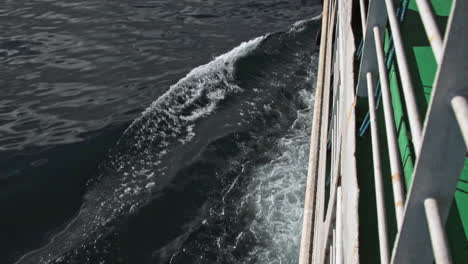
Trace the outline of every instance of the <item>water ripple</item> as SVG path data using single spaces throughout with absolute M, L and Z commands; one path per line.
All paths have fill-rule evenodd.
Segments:
M 30 146 L 68 143 L 83 140 L 82 133 L 97 130 L 117 122 L 127 122 L 133 119 L 137 113 L 165 91 L 169 85 L 179 79 L 190 69 L 207 61 L 238 43 L 262 34 L 284 28 L 292 22 L 311 15 L 311 8 L 300 7 L 299 1 L 214 1 L 166 0 L 162 1 L 140 0 L 103 1 L 91 0 L 72 1 L 38 0 L 30 1 L 6 0 L 0 8 L 0 22 L 2 29 L 0 40 L 0 97 L 5 104 L 0 111 L 0 128 L 2 139 L 0 150 L 21 149 Z M 20 125 L 21 129 L 11 129 Z

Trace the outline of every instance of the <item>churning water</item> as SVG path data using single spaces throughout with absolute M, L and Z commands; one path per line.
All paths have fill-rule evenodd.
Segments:
M 265 35 L 246 42 L 206 64 L 195 68 L 160 96 L 118 136 L 118 140 L 108 151 L 93 176 L 84 178 L 88 181 L 80 189 L 81 201 L 67 221 L 55 219 L 36 241 L 21 243 L 21 238 L 15 237 L 16 244 L 1 259 L 20 263 L 293 263 L 297 261 L 305 186 L 315 67 L 317 49 L 315 40 L 319 27 L 318 20 L 309 19 L 297 22 L 285 31 Z M 43 93 L 52 94 L 58 89 L 66 89 L 72 97 L 76 91 L 85 92 L 86 88 L 56 84 L 43 84 Z M 4 144 L 4 148 L 18 148 L 32 142 L 19 140 Z M 68 155 L 87 155 L 87 148 Z M 20 178 L 11 173 L 3 181 Z M 32 161 L 38 168 L 44 161 L 40 159 Z M 71 142 L 77 139 L 66 136 Z

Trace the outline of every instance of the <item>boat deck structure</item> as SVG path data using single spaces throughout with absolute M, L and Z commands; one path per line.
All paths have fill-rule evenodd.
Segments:
M 299 264 L 317 263 L 468 263 L 468 49 L 468 2 L 460 0 L 356 0 L 352 1 L 324 0 L 319 63 L 314 101 L 313 125 L 311 133 L 310 152 Z

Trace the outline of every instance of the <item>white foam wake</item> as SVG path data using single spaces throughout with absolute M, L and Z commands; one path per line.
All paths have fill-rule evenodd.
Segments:
M 242 203 L 251 207 L 255 212 L 255 219 L 250 226 L 250 230 L 262 243 L 250 253 L 255 255 L 258 263 L 297 263 L 301 229 L 303 204 L 305 189 L 309 148 L 311 120 L 312 114 L 311 92 L 303 90 L 300 95 L 307 103 L 309 107 L 298 112 L 298 116 L 290 130 L 288 135 L 278 140 L 276 150 L 277 154 L 273 160 L 255 169 L 250 182 L 247 187 Z
M 222 79 L 227 79 L 231 78 L 234 70 L 234 62 L 248 54 L 257 47 L 266 36 L 261 36 L 246 42 L 241 43 L 240 45 L 228 52 L 217 57 L 207 64 L 199 66 L 193 69 L 183 78 L 179 80 L 176 84 L 172 85 L 168 91 L 151 104 L 141 115 L 144 115 L 160 105 L 165 101 L 168 101 L 168 97 L 176 95 L 184 95 L 188 100 L 181 107 L 189 104 L 196 100 L 202 93 L 203 90 L 210 86 L 206 84 L 206 76 L 210 73 L 216 72 L 221 70 L 225 70 L 222 75 Z M 185 83 L 191 83 L 193 79 L 199 81 L 198 89 L 179 89 L 186 86 Z M 215 100 L 224 98 L 218 91 L 218 94 L 214 94 L 210 97 Z M 220 82 L 217 79 L 213 81 Z M 201 117 L 200 113 L 197 117 Z

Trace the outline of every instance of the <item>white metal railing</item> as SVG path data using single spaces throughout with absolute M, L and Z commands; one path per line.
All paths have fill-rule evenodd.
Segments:
M 323 9 L 319 58 L 317 77 L 317 82 L 315 94 L 313 117 L 309 155 L 308 170 L 304 205 L 303 220 L 303 225 L 301 235 L 301 242 L 299 256 L 299 263 L 310 263 L 311 258 L 312 244 L 315 232 L 314 224 L 316 199 L 315 195 L 317 190 L 317 170 L 320 128 L 322 95 L 323 91 L 323 84 L 325 68 L 325 58 L 327 45 L 326 43 L 328 28 L 329 0 L 324 1 Z
M 366 31 L 373 27 L 373 32 L 381 85 L 390 162 L 397 221 L 399 231 L 392 253 L 391 263 L 429 263 L 434 256 L 437 263 L 451 263 L 443 225 L 446 219 L 463 163 L 468 141 L 466 135 L 468 124 L 468 110 L 466 99 L 467 81 L 460 69 L 466 69 L 466 60 L 468 54 L 464 48 L 468 44 L 460 22 L 459 28 L 453 25 L 457 20 L 456 14 L 462 14 L 463 4 L 454 2 L 445 45 L 445 54 L 457 51 L 463 60 L 449 60 L 443 53 L 442 40 L 427 0 L 417 0 L 422 21 L 437 62 L 440 65 L 431 103 L 425 122 L 425 130 L 422 130 L 406 56 L 400 31 L 392 0 L 385 0 L 389 24 L 392 34 L 405 103 L 416 157 L 416 164 L 412 184 L 404 212 L 402 206 L 405 200 L 401 178 L 401 165 L 397 153 L 393 112 L 391 105 L 391 98 L 387 73 L 384 62 L 384 54 L 380 30 L 381 24 L 367 24 Z M 374 85 L 372 67 L 367 67 L 359 76 L 366 74 L 371 122 L 375 182 L 376 186 L 377 212 L 381 263 L 388 263 L 388 247 L 386 239 L 385 204 L 381 185 L 380 150 L 378 146 L 378 128 L 375 120 Z M 465 144 L 458 144 L 458 151 L 453 151 L 455 144 L 446 144 L 446 136 L 450 137 L 449 141 L 458 142 L 465 140 Z M 451 45 L 449 44 L 451 31 L 458 31 L 458 36 L 452 38 Z M 443 80 L 453 78 L 460 81 L 445 84 Z M 452 69 L 458 67 L 458 71 L 444 72 L 444 68 Z M 437 204 L 443 202 L 444 206 L 443 210 L 439 211 Z M 455 121 L 455 116 L 464 137 L 462 137 Z M 370 17 L 377 14 L 369 13 L 367 20 L 371 21 Z M 370 39 L 371 35 L 365 34 L 366 42 Z M 453 175 L 450 181 L 446 179 L 446 175 Z M 451 103 L 454 114 L 449 112 Z M 369 54 L 365 49 L 362 56 Z M 452 51 L 447 49 L 453 45 Z M 426 221 L 427 225 L 420 225 Z M 369 59 L 364 56 L 362 60 Z
M 430 5 L 427 0 L 416 0 L 417 5 L 419 10 L 424 27 L 427 33 L 428 39 L 432 47 L 437 63 L 440 64 L 442 59 L 443 52 L 442 41 L 441 35 L 437 26 L 432 9 Z
M 404 187 L 402 176 L 401 160 L 397 140 L 395 122 L 391 101 L 391 97 L 389 85 L 389 81 L 386 67 L 385 67 L 383 46 L 381 40 L 381 36 L 379 27 L 374 27 L 373 33 L 374 33 L 376 52 L 378 60 L 378 67 L 384 111 L 384 115 L 388 149 L 389 149 L 389 156 L 392 179 L 393 194 L 398 228 L 399 229 L 401 225 L 403 214 L 403 205 L 405 200 Z
M 458 96 L 454 96 L 451 100 L 451 105 L 460 127 L 465 143 L 468 149 L 468 102 L 465 96 L 456 95 Z
M 312 262 L 323 262 L 323 252 L 325 252 L 327 243 L 323 240 L 328 239 L 328 236 L 325 237 L 323 233 L 327 229 L 324 221 L 325 215 L 325 196 L 326 180 L 327 162 L 327 158 L 328 129 L 330 121 L 329 117 L 330 103 L 331 78 L 332 64 L 331 59 L 327 59 L 325 63 L 324 82 L 324 86 L 321 127 L 318 167 L 318 185 L 316 202 L 314 226 L 320 227 L 314 233 L 312 257 Z M 330 3 L 330 14 L 328 24 L 329 22 L 329 29 L 327 33 L 327 43 L 326 58 L 332 58 L 332 45 L 336 14 L 336 0 L 332 0 Z
M 366 17 L 367 13 L 366 8 L 364 1 L 365 0 L 359 0 L 360 14 L 362 29 L 363 34 L 367 33 L 366 32 L 366 24 L 367 26 Z
M 377 211 L 379 245 L 380 259 L 381 263 L 388 263 L 389 259 L 388 235 L 387 230 L 387 219 L 385 209 L 384 189 L 383 186 L 382 171 L 380 163 L 380 155 L 379 136 L 375 108 L 376 110 L 375 104 L 374 89 L 372 73 L 368 72 L 367 77 L 368 97 L 370 117 L 371 131 L 372 153 L 373 159 L 375 188 Z
M 437 200 L 433 198 L 429 198 L 424 201 L 424 205 L 426 217 L 428 224 L 429 232 L 434 253 L 435 257 L 436 264 L 447 264 L 451 263 L 449 250 L 443 222 L 440 216 L 439 211 Z
M 404 49 L 399 24 L 394 7 L 393 0 L 385 0 L 386 9 L 388 14 L 388 20 L 392 34 L 395 51 L 404 97 L 411 133 L 415 153 L 417 157 L 418 155 L 421 143 L 421 122 L 416 103 L 412 78 L 409 69 L 406 53 Z
M 357 95 L 368 96 L 377 211 L 380 263 L 430 263 L 434 258 L 437 264 L 452 263 L 444 227 L 468 146 L 468 75 L 464 72 L 468 67 L 468 26 L 464 25 L 464 17 L 468 10 L 468 1 L 454 0 L 445 35 L 442 39 L 428 0 L 416 0 L 424 27 L 438 66 L 436 79 L 430 104 L 423 123 L 418 112 L 413 84 L 398 22 L 392 0 L 370 0 L 367 12 L 363 0 L 359 0 L 360 13 L 363 29 L 363 50 L 357 82 Z M 344 42 L 352 39 L 346 34 L 351 29 L 349 15 L 351 8 L 348 1 L 325 0 L 320 53 L 320 59 L 315 100 L 305 211 L 299 263 L 359 263 L 354 254 L 348 254 L 357 246 L 351 231 L 347 229 L 350 214 L 344 203 L 345 198 L 354 197 L 347 185 L 355 183 L 354 134 L 350 137 L 346 134 L 355 133 L 354 118 L 354 105 L 348 96 L 355 94 L 349 91 L 352 80 L 349 76 L 352 60 L 348 60 L 349 52 L 354 52 L 354 45 Z M 406 197 L 400 154 L 397 139 L 394 113 L 381 31 L 386 27 L 387 19 L 394 47 L 412 141 L 416 158 L 411 187 Z M 386 140 L 390 165 L 395 214 L 398 228 L 395 243 L 389 246 L 381 162 L 381 157 L 375 99 L 376 82 L 380 83 L 385 123 Z M 330 163 L 329 200 L 325 199 L 327 163 Z M 329 140 L 331 148 L 330 155 L 327 151 Z M 344 167 L 350 172 L 344 174 Z
M 392 263 L 430 263 L 435 258 L 436 263 L 452 263 L 445 237 L 444 227 L 454 195 L 467 150 L 464 140 L 463 133 L 468 128 L 466 123 L 457 121 L 458 111 L 452 109 L 454 102 L 465 101 L 468 94 L 468 78 L 465 71 L 468 67 L 468 53 L 466 49 L 468 45 L 468 30 L 465 20 L 468 5 L 466 1 L 455 0 L 452 4 L 452 11 L 449 18 L 435 82 L 429 107 L 426 116 L 421 141 L 421 147 L 413 173 L 412 182 L 405 206 L 405 210 L 401 229 L 397 236 L 392 255 Z M 428 19 L 422 19 L 430 40 L 431 37 L 428 27 Z M 461 119 L 466 119 L 466 113 L 464 117 L 460 113 Z M 437 46 L 434 51 L 437 58 Z
M 342 87 L 344 80 L 352 78 L 352 70 L 346 73 L 344 65 L 353 65 L 353 52 L 346 52 L 345 47 L 350 27 L 344 29 L 343 25 L 350 25 L 350 16 L 346 18 L 341 17 L 337 18 L 338 8 L 350 10 L 351 5 L 347 7 L 339 1 L 332 0 L 324 2 L 324 14 L 322 20 L 322 34 L 315 100 L 312 133 L 304 216 L 299 263 L 343 263 L 347 253 L 343 248 L 343 241 L 348 240 L 348 236 L 343 235 L 344 226 L 341 215 L 343 208 L 342 199 L 343 191 L 340 186 L 342 170 L 347 167 L 341 163 L 343 152 L 352 157 L 352 150 L 346 147 L 351 145 L 344 141 L 343 127 L 354 123 L 346 122 L 351 120 L 353 115 L 347 112 L 353 109 L 351 101 L 353 97 L 349 93 L 345 93 Z M 327 170 L 327 164 L 331 164 L 329 174 Z M 326 188 L 329 194 L 328 201 L 326 197 Z M 345 52 L 350 55 L 344 59 Z M 352 91 L 354 86 L 347 87 Z M 346 151 L 341 147 L 345 144 Z M 329 183 L 327 188 L 327 178 Z

